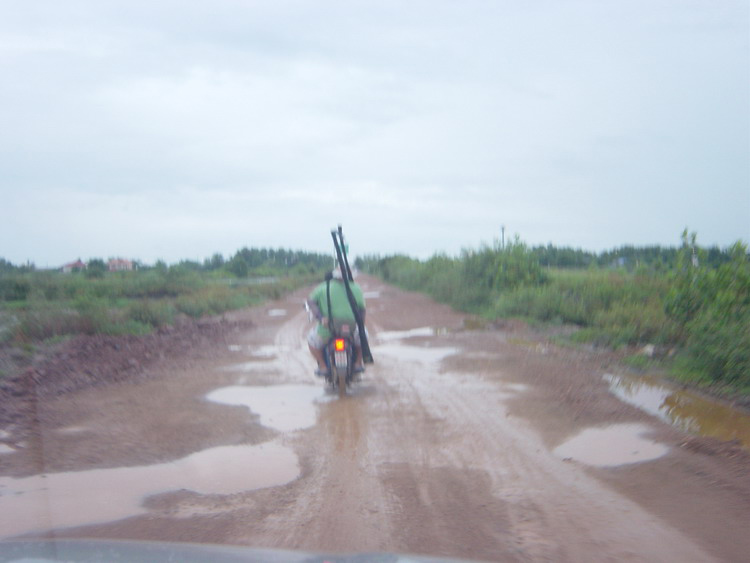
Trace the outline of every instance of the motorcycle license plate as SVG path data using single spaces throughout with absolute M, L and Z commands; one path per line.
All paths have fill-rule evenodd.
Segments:
M 335 362 L 336 366 L 342 367 L 346 367 L 348 363 L 348 360 L 346 351 L 340 351 L 342 352 L 337 351 L 336 353 L 335 351 Z

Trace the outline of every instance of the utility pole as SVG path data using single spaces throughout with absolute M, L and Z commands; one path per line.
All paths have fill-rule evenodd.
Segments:
M 501 228 L 501 249 L 504 250 L 505 248 L 505 225 L 502 225 Z

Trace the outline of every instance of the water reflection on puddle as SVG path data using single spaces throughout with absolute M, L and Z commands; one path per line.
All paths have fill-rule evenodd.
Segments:
M 65 435 L 73 435 L 85 433 L 90 431 L 89 427 L 81 426 L 69 426 L 61 428 L 56 430 L 57 433 Z
M 268 315 L 271 317 L 279 317 L 286 316 L 287 314 L 287 310 L 283 309 L 272 309 L 268 311 Z
M 274 442 L 259 445 L 223 446 L 204 450 L 172 462 L 140 467 L 129 467 L 48 474 L 16 479 L 7 477 L 0 477 L 0 513 L 10 517 L 0 518 L 0 537 L 5 538 L 33 531 L 78 526 L 113 521 L 147 512 L 142 503 L 147 496 L 171 491 L 188 490 L 201 494 L 229 494 L 287 484 L 300 475 L 298 459 L 292 450 Z
M 382 342 L 389 342 L 394 340 L 398 340 L 415 337 L 430 337 L 445 333 L 446 329 L 438 329 L 431 327 L 423 327 L 402 331 L 382 331 L 377 334 L 377 339 Z
M 377 354 L 381 354 L 392 357 L 400 361 L 409 361 L 423 363 L 427 364 L 432 363 L 437 363 L 447 357 L 457 353 L 459 351 L 454 348 L 440 348 L 409 346 L 398 343 L 382 344 L 374 347 L 373 352 Z
M 5 444 L 0 444 L 0 454 L 13 453 L 16 451 L 16 450 Z
M 260 417 L 260 423 L 264 426 L 276 429 L 282 432 L 288 432 L 308 428 L 316 423 L 317 413 L 316 404 L 329 401 L 331 397 L 325 395 L 325 390 L 322 386 L 300 385 L 269 386 L 269 387 L 236 385 L 217 389 L 209 393 L 206 398 L 211 401 L 228 405 L 244 406 Z
M 722 404 L 708 400 L 687 391 L 671 389 L 647 377 L 635 378 L 605 374 L 604 379 L 610 384 L 610 390 L 621 399 L 684 430 L 695 434 L 715 437 L 726 441 L 738 439 L 746 448 L 750 448 L 750 415 Z
M 255 357 L 268 358 L 275 357 L 279 349 L 275 346 L 271 345 L 261 346 L 251 350 L 251 355 Z
M 251 346 L 245 346 L 232 344 L 228 346 L 228 350 L 232 352 L 248 352 L 251 356 L 259 358 L 270 358 L 275 357 L 278 351 L 278 347 L 272 345 L 255 347 Z
M 621 424 L 602 428 L 591 428 L 585 430 L 568 441 L 555 448 L 554 454 L 564 459 L 571 459 L 589 465 L 600 467 L 607 467 L 653 460 L 667 453 L 668 447 L 641 436 L 650 429 L 646 426 L 639 424 Z

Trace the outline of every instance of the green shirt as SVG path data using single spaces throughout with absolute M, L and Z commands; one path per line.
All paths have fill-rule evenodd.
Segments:
M 346 324 L 351 324 L 354 330 L 356 320 L 348 299 L 344 282 L 333 278 L 330 283 L 331 312 L 335 325 Z M 309 300 L 317 304 L 324 318 L 318 328 L 318 333 L 322 338 L 327 339 L 331 336 L 327 326 L 328 310 L 328 303 L 326 287 L 326 283 L 322 282 L 310 293 Z M 350 282 L 349 285 L 358 307 L 360 311 L 365 311 L 365 302 L 362 290 L 357 283 Z

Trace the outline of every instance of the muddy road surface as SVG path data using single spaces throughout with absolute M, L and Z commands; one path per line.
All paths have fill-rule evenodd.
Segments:
M 102 538 L 212 543 L 323 552 L 390 552 L 499 561 L 743 561 L 750 552 L 750 477 L 747 452 L 736 446 L 688 435 L 612 396 L 602 376 L 618 369 L 608 354 L 561 348 L 517 323 L 478 329 L 467 316 L 362 275 L 368 306 L 368 323 L 375 362 L 346 398 L 338 399 L 315 375 L 304 337 L 310 326 L 302 305 L 306 290 L 265 306 L 234 313 L 223 321 L 234 328 L 197 337 L 177 355 L 150 350 L 125 361 L 133 373 L 104 384 L 41 392 L 30 384 L 13 395 L 26 406 L 7 419 L 0 433 L 0 537 Z

